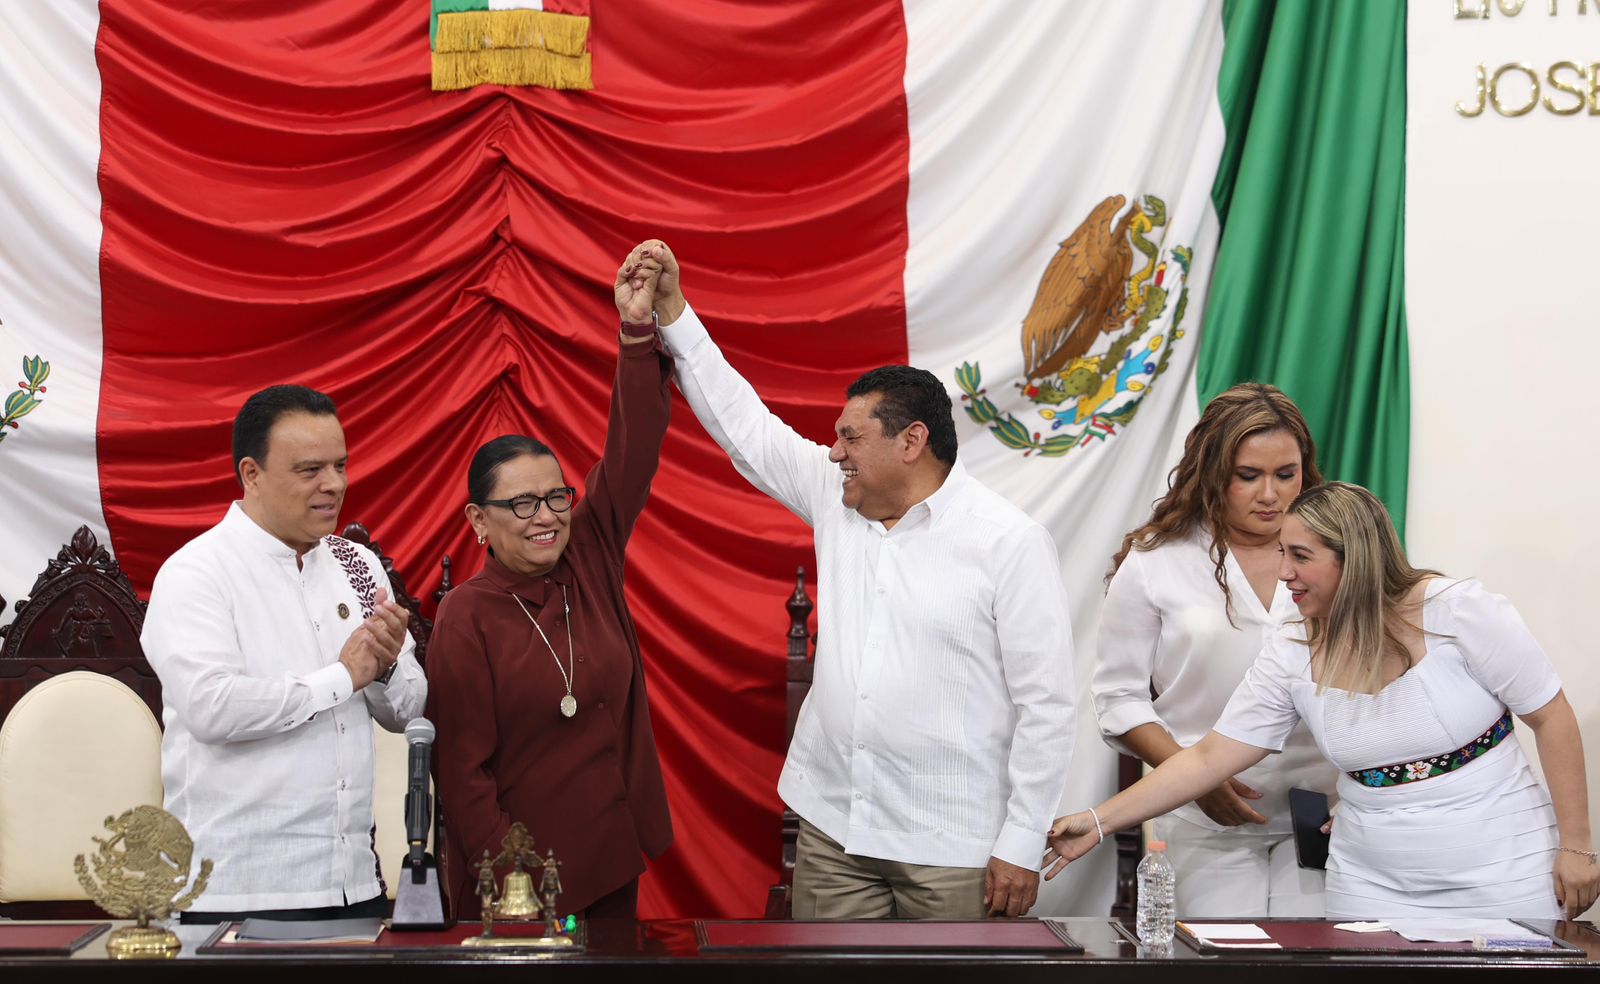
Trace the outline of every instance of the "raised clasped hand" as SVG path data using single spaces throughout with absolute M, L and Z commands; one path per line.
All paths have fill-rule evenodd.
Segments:
M 651 320 L 656 283 L 661 271 L 660 262 L 647 254 L 650 240 L 632 249 L 618 270 L 614 288 L 614 297 L 620 319 L 625 322 L 639 324 Z

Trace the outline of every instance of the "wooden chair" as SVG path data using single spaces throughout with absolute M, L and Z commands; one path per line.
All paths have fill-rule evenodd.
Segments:
M 1144 853 L 1143 826 L 1121 831 L 1114 835 L 1117 856 L 1116 869 L 1116 887 L 1110 914 L 1114 918 L 1134 919 L 1136 912 L 1137 882 L 1137 867 Z M 1124 754 L 1118 756 L 1118 790 L 1126 790 L 1142 777 L 1143 763 L 1135 757 Z
M 87 526 L 80 526 L 36 580 L 27 599 L 17 602 L 15 620 L 0 630 L 0 720 L 36 685 L 68 671 L 85 670 L 116 679 L 139 696 L 159 722 L 161 711 L 160 683 L 143 655 L 139 640 L 146 609 L 116 561 Z
M 162 804 L 161 729 L 142 697 L 116 679 L 94 672 L 72 671 L 41 681 L 17 702 L 0 728 L 0 915 L 18 918 L 100 918 L 103 914 L 89 902 L 74 872 L 74 856 L 95 853 L 94 836 L 109 837 L 104 820 L 137 806 Z
M 813 679 L 814 639 L 808 631 L 809 618 L 815 606 L 805 587 L 805 571 L 803 567 L 797 570 L 795 590 L 786 603 L 790 623 L 786 636 L 787 660 L 787 698 L 786 739 L 792 741 L 799 711 L 808 693 Z M 778 883 L 770 887 L 765 912 L 766 919 L 792 919 L 792 889 L 800 818 L 786 806 L 783 814 L 780 870 Z

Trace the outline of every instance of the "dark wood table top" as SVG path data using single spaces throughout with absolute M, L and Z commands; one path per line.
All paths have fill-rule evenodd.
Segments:
M 624 923 L 591 922 L 585 954 L 548 956 L 526 951 L 497 951 L 462 948 L 334 950 L 312 953 L 255 952 L 197 953 L 215 929 L 207 926 L 176 926 L 185 948 L 174 960 L 112 961 L 101 936 L 69 958 L 0 956 L 0 973 L 6 980 L 92 981 L 202 980 L 236 984 L 270 980 L 275 984 L 312 983 L 328 971 L 383 975 L 383 984 L 451 984 L 530 969 L 568 981 L 611 981 L 623 974 L 655 982 L 733 983 L 884 984 L 885 974 L 914 973 L 917 984 L 1003 978 L 1004 984 L 1035 982 L 1085 984 L 1102 981 L 1118 984 L 1236 982 L 1247 974 L 1265 983 L 1290 973 L 1293 984 L 1332 980 L 1368 984 L 1459 984 L 1462 975 L 1498 982 L 1552 974 L 1592 974 L 1600 982 L 1600 932 L 1587 922 L 1542 924 L 1540 928 L 1585 950 L 1585 958 L 1534 958 L 1468 954 L 1444 956 L 1298 955 L 1253 949 L 1204 956 L 1177 940 L 1166 955 L 1141 951 L 1115 921 L 1103 918 L 1061 919 L 1065 931 L 1085 948 L 1083 953 L 847 953 L 806 951 L 702 952 L 695 920 Z

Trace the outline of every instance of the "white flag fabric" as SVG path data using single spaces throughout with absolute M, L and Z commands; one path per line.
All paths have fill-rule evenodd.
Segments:
M 1192 378 L 1208 279 L 1219 231 L 1210 193 L 1225 138 L 1215 84 L 1223 46 L 1220 3 L 1073 4 L 1053 2 L 982 4 L 943 0 L 907 4 L 908 50 L 906 76 L 911 152 L 906 279 L 908 349 L 911 361 L 946 380 L 957 406 L 961 459 L 974 475 L 1019 505 L 1052 531 L 1058 546 L 1077 644 L 1080 726 L 1062 809 L 1083 809 L 1114 791 L 1114 755 L 1101 740 L 1088 697 L 1104 576 L 1125 532 L 1144 522 L 1197 412 Z M 1040 913 L 1083 914 L 1108 911 L 1115 853 L 1104 849 L 1076 864 L 1042 892 Z M 1081 314 L 1080 337 L 1059 344 L 1076 355 L 1042 376 L 1028 379 L 1023 324 L 1036 304 Z M 1116 302 L 1108 329 L 1091 284 L 1109 283 Z M 963 366 L 977 368 L 978 401 L 957 382 Z M 969 412 L 984 398 L 998 416 L 984 425 Z
M 7 419 L 0 441 L 0 498 L 5 518 L 0 524 L 0 595 L 7 600 L 1 620 L 9 620 L 11 603 L 26 597 L 33 580 L 79 526 L 87 524 L 104 544 L 108 537 L 101 505 L 95 441 L 102 355 L 99 269 L 101 199 L 98 185 L 100 85 L 94 50 L 99 21 L 95 0 L 64 0 L 58 3 L 8 5 L 0 20 L 0 122 L 0 383 Z M 49 372 L 33 396 L 24 360 Z M 22 416 L 12 417 L 25 399 L 33 404 Z

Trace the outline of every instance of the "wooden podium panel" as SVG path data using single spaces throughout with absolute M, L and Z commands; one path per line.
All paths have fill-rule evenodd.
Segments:
M 1024 919 L 1020 920 L 916 920 L 760 921 L 714 920 L 696 922 L 701 952 L 796 952 L 937 954 L 950 953 L 977 953 L 993 955 L 1015 953 L 1052 954 L 1082 953 L 1085 948 L 1074 941 L 1057 920 Z
M 69 956 L 111 928 L 111 923 L 22 923 L 0 923 L 0 956 Z

